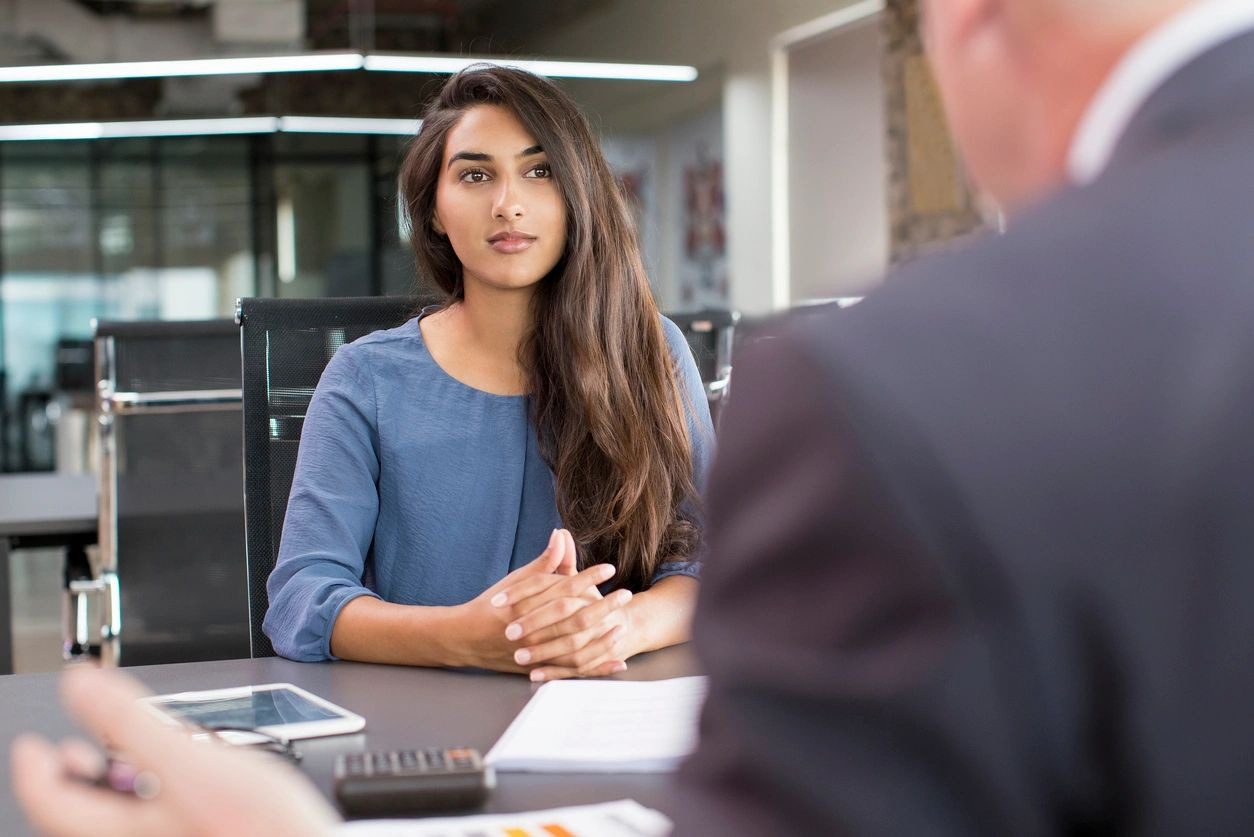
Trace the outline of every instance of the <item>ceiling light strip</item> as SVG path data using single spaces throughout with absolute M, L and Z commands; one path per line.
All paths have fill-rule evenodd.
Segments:
M 344 117 L 310 116 L 284 116 L 279 119 L 281 132 L 300 133 L 368 134 L 410 136 L 414 135 L 421 124 L 421 120 L 409 119 Z
M 293 55 L 130 62 L 17 66 L 0 67 L 0 83 L 43 82 L 191 76 L 266 74 L 297 72 L 357 70 L 363 68 L 364 56 L 359 53 L 309 53 Z
M 627 63 L 400 54 L 309 53 L 292 55 L 81 64 L 37 65 L 0 67 L 0 83 L 21 83 L 224 75 L 242 75 L 323 71 L 348 71 L 364 69 L 368 71 L 451 74 L 473 65 L 486 64 L 515 67 L 551 77 L 678 82 L 693 82 L 699 75 L 695 67 L 683 65 L 637 64 Z
M 159 137 L 289 133 L 373 134 L 380 135 L 413 136 L 422 122 L 412 119 L 311 116 L 251 117 L 106 122 L 60 123 L 33 125 L 0 125 L 0 141 L 40 141 Z
M 694 81 L 699 75 L 695 67 L 682 65 L 637 64 L 605 62 L 516 59 L 485 57 L 459 57 L 434 55 L 371 54 L 364 57 L 364 68 L 369 71 L 452 74 L 471 66 L 484 64 L 513 67 L 550 77 L 683 82 Z

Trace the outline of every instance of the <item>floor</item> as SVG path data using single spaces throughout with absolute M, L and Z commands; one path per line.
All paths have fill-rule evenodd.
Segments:
M 61 603 L 63 551 L 58 549 L 15 550 L 10 556 L 10 575 L 12 603 L 14 668 L 16 673 L 57 671 L 62 665 L 61 648 Z

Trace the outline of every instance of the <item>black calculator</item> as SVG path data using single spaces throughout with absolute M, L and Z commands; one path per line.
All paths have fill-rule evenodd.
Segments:
M 395 816 L 436 811 L 470 809 L 482 805 L 495 783 L 492 769 L 484 765 L 478 751 L 471 748 L 441 748 L 343 754 L 336 758 L 334 786 L 336 798 L 345 814 L 356 817 Z

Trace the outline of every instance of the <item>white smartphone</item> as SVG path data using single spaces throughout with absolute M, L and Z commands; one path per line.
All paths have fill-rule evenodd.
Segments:
M 224 729 L 239 731 L 251 730 L 282 740 L 290 740 L 358 732 L 366 726 L 364 718 L 287 682 L 268 684 L 154 696 L 143 700 L 157 713 L 173 723 L 184 723 L 207 730 Z

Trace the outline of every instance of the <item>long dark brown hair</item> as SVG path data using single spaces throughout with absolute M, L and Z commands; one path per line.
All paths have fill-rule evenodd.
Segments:
M 448 134 L 467 110 L 480 105 L 498 105 L 509 109 L 543 149 L 565 204 L 567 227 L 564 254 L 532 296 L 532 325 L 521 346 L 519 360 L 528 378 L 530 415 L 542 454 L 555 475 L 558 511 L 579 546 L 581 566 L 607 561 L 618 568 L 614 584 L 637 591 L 647 588 L 659 564 L 691 555 L 701 536 L 691 516 L 696 502 L 685 402 L 644 268 L 629 207 L 585 116 L 565 92 L 544 78 L 516 69 L 479 65 L 451 77 L 425 112 L 422 126 L 403 162 L 401 184 L 418 270 L 437 284 L 453 303 L 463 298 L 462 267 L 448 239 L 433 229 L 437 186 Z

